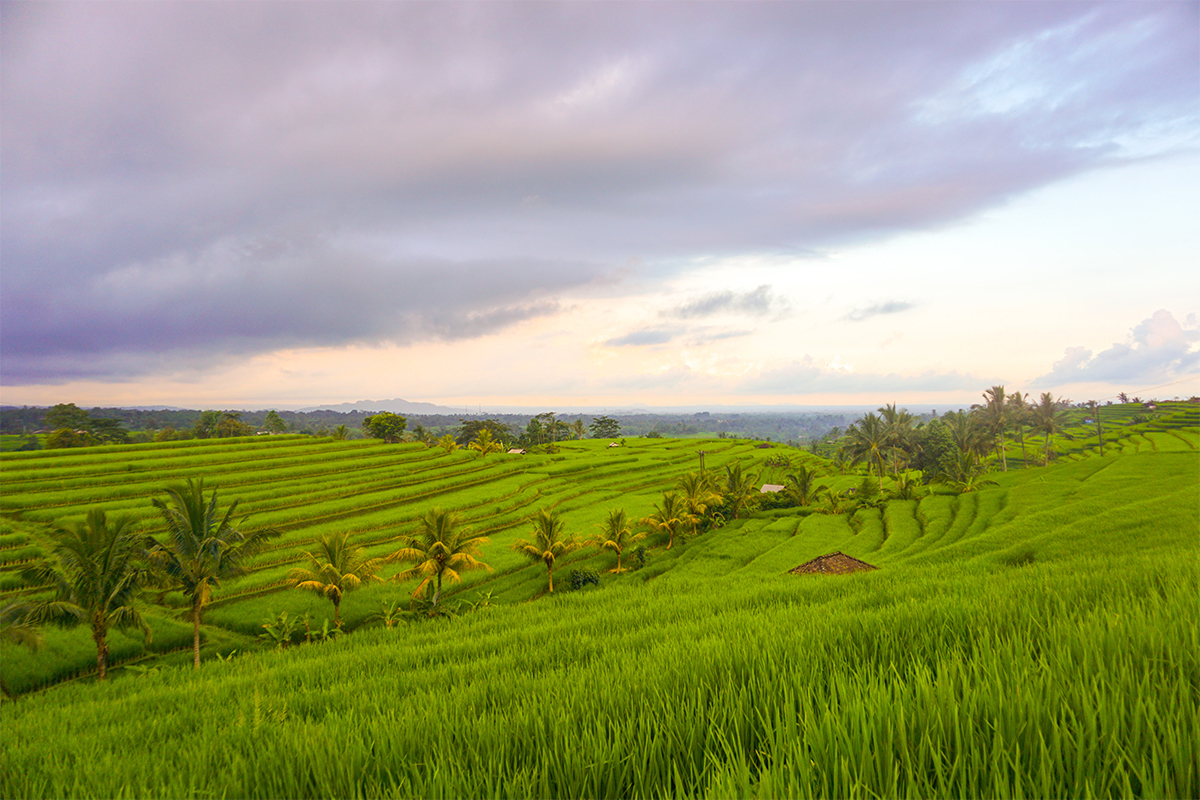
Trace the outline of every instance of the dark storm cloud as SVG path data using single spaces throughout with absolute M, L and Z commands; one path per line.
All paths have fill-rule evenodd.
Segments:
M 259 352 L 277 347 L 477 336 L 555 309 L 558 296 L 611 277 L 637 258 L 647 274 L 704 254 L 811 251 L 840 242 L 945 223 L 1100 163 L 1140 154 L 1127 146 L 1195 123 L 1196 4 L 826 3 L 701 4 L 129 3 L 6 3 L 0 7 L 0 147 L 4 156 L 0 212 L 0 339 L 4 384 L 157 371 L 162 364 Z M 676 310 L 685 320 L 723 311 L 757 314 L 753 299 L 731 293 L 694 301 Z
M 863 309 L 855 309 L 845 316 L 844 319 L 857 322 L 881 315 L 886 315 L 899 313 L 913 308 L 913 304 L 905 301 L 890 301 L 888 302 L 874 305 Z

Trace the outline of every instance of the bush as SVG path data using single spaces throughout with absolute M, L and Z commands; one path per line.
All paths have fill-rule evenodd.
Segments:
M 573 569 L 570 574 L 570 586 L 572 590 L 578 590 L 590 585 L 594 585 L 598 586 L 600 582 L 599 575 L 596 570 L 589 568 L 582 568 L 580 569 Z

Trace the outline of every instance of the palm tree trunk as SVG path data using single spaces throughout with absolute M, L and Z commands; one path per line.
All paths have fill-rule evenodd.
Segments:
M 342 626 L 342 623 L 340 619 L 340 598 L 333 600 L 335 611 L 335 625 L 339 630 Z
M 106 677 L 106 672 L 108 652 L 108 648 L 106 640 L 106 634 L 100 621 L 96 620 L 93 624 L 93 638 L 97 647 L 97 662 L 98 680 L 103 681 Z
M 437 577 L 436 589 L 432 605 L 436 608 L 440 598 L 442 583 L 442 574 L 439 570 Z
M 193 626 L 193 645 L 194 669 L 198 669 L 200 664 L 200 597 L 198 593 L 194 595 L 192 612 Z
M 554 590 L 553 585 L 552 569 L 548 565 L 547 569 L 548 571 L 549 585 L 549 592 L 553 593 Z

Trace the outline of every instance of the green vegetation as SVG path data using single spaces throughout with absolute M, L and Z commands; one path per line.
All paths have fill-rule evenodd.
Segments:
M 1094 410 L 1057 408 L 1050 464 L 1034 422 L 973 436 L 975 412 L 919 426 L 894 408 L 879 412 L 883 445 L 844 475 L 822 458 L 742 440 L 633 439 L 618 449 L 598 439 L 560 439 L 557 453 L 481 457 L 448 448 L 280 436 L 6 453 L 0 464 L 0 558 L 5 687 L 19 697 L 2 705 L 1 796 L 758 796 L 1012 796 L 1193 797 L 1200 792 L 1200 517 L 1200 415 L 1194 405 L 1162 404 L 1153 412 L 1131 404 L 1100 409 L 1104 456 Z M 93 682 L 96 648 L 85 630 L 22 629 L 22 608 L 51 596 L 28 568 L 50 553 L 43 537 L 54 528 L 85 524 L 96 503 L 166 544 L 167 520 L 151 501 L 185 478 L 205 478 L 233 506 L 254 513 L 243 532 L 279 531 L 234 575 L 214 584 L 201 628 L 201 668 L 192 671 L 192 597 L 180 589 L 146 595 L 142 613 L 154 640 L 114 636 L 108 682 Z M 378 576 L 340 599 L 345 636 L 299 622 L 328 615 L 328 598 L 288 588 L 288 576 L 338 533 L 359 559 L 385 559 Z M 622 549 L 584 548 L 556 554 L 553 567 L 572 575 L 550 596 L 544 558 L 534 563 L 514 545 L 534 526 L 534 509 L 562 523 L 556 531 L 608 530 L 617 511 L 645 547 L 634 571 L 609 571 Z M 835 549 L 880 567 L 852 576 L 791 576 L 786 570 Z M 776 476 L 783 492 L 732 503 L 728 492 L 754 473 Z M 447 613 L 413 614 L 423 600 Z M 658 516 L 664 528 L 627 523 Z

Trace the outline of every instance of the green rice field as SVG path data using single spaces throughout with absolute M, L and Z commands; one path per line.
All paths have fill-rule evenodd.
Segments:
M 558 454 L 478 456 L 419 445 L 277 437 L 11 453 L 0 459 L 0 587 L 6 600 L 33 597 L 19 570 L 39 555 L 38 534 L 53 524 L 81 520 L 93 504 L 158 525 L 149 501 L 168 483 L 201 476 L 250 520 L 283 531 L 245 578 L 222 585 L 204 616 L 204 662 L 190 669 L 190 630 L 178 594 L 149 610 L 154 643 L 113 634 L 113 680 L 94 682 L 95 651 L 86 632 L 47 630 L 41 651 L 4 646 L 3 680 L 17 699 L 1 704 L 0 797 L 1197 797 L 1200 782 L 1200 418 L 1182 403 L 1141 422 L 1118 407 L 1104 413 L 1104 456 L 1093 426 L 1078 425 L 1054 447 L 1060 458 L 1045 468 L 1030 436 L 1027 469 L 1015 444 L 1008 449 L 1009 471 L 988 474 L 998 484 L 965 494 L 936 493 L 837 516 L 793 508 L 759 512 L 667 547 L 665 537 L 648 538 L 645 566 L 614 576 L 615 555 L 585 548 L 559 562 L 553 596 L 546 593 L 546 572 L 509 549 L 537 509 L 557 508 L 571 532 L 587 537 L 614 507 L 639 520 L 704 452 L 710 471 L 735 463 L 753 471 L 779 452 L 811 467 L 824 464 L 814 456 L 741 440 L 629 439 L 622 448 L 591 440 L 562 443 Z M 329 602 L 282 586 L 283 577 L 322 534 L 346 530 L 373 555 L 388 554 L 434 505 L 452 509 L 491 538 L 482 555 L 493 571 L 466 573 L 446 599 L 485 606 L 456 616 L 385 627 L 367 623 L 385 604 L 408 598 L 417 581 L 379 583 L 348 595 L 341 606 L 349 636 L 273 652 L 255 639 L 264 621 L 280 613 L 331 618 Z M 879 567 L 853 575 L 790 575 L 789 568 L 838 550 Z M 600 584 L 572 591 L 566 576 L 580 567 L 600 571 Z M 862 475 L 830 473 L 822 480 L 838 489 L 856 486 Z

